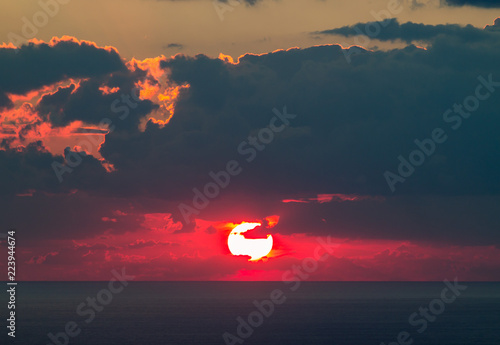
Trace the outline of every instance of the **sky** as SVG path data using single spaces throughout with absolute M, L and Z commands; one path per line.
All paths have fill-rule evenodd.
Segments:
M 0 234 L 16 228 L 17 280 L 108 280 L 112 269 L 124 267 L 139 280 L 281 280 L 302 268 L 301 279 L 328 281 L 440 281 L 456 277 L 463 281 L 494 281 L 500 276 L 500 64 L 500 0 L 412 0 L 396 1 L 272 0 L 220 1 L 200 0 L 155 1 L 149 0 L 32 0 L 0 4 L 0 164 Z M 244 243 L 261 243 L 272 236 L 272 250 L 260 260 L 250 260 L 250 255 L 234 255 L 227 244 L 234 228 L 242 223 L 261 223 L 243 236 Z

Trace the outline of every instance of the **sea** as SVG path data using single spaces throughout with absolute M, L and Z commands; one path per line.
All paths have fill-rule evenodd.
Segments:
M 7 284 L 1 296 L 0 313 L 2 320 L 1 344 L 54 345 L 80 344 L 93 345 L 208 345 L 215 344 L 302 345 L 467 345 L 500 345 L 500 282 L 459 282 L 460 288 L 455 291 L 443 282 L 303 282 L 295 284 L 276 282 L 141 282 L 131 281 L 127 286 L 113 285 L 111 293 L 108 282 L 19 282 L 16 287 L 15 338 L 8 335 L 9 318 Z

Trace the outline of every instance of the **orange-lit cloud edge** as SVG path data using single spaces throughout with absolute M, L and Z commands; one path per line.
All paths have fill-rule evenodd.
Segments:
M 93 151 L 86 150 L 86 153 L 100 159 L 102 164 L 107 165 L 99 153 L 101 146 L 104 142 L 107 129 L 79 121 L 75 121 L 64 127 L 53 127 L 50 123 L 46 122 L 36 113 L 35 106 L 43 96 L 54 94 L 59 88 L 74 85 L 73 94 L 79 87 L 81 81 L 86 79 L 75 79 L 69 78 L 50 85 L 45 85 L 38 89 L 30 91 L 22 95 L 8 94 L 9 99 L 14 103 L 14 108 L 0 111 L 0 139 L 8 138 L 14 139 L 10 147 L 24 147 L 31 142 L 42 141 L 46 150 L 55 155 L 62 154 L 64 147 L 69 146 L 74 150 L 82 150 L 82 148 L 69 144 L 81 136 L 91 135 L 96 136 L 99 143 L 95 146 Z M 158 105 L 158 109 L 142 120 L 140 127 L 143 131 L 148 120 L 160 126 L 166 125 L 174 113 L 176 101 L 181 90 L 189 88 L 189 85 L 174 85 L 168 78 L 167 72 L 160 68 L 160 62 L 168 59 L 163 55 L 158 57 L 139 60 L 133 58 L 128 61 L 124 61 L 127 68 L 132 72 L 140 69 L 148 73 L 144 81 L 140 81 L 136 84 L 141 100 L 149 100 Z M 90 46 L 119 54 L 118 48 L 111 46 L 100 46 L 95 42 L 84 40 L 80 40 L 74 37 L 65 35 L 61 37 L 54 37 L 48 42 L 34 38 L 28 41 L 27 45 L 35 45 L 46 44 L 52 48 L 60 42 L 72 42 L 77 44 Z M 111 88 L 103 84 L 100 88 L 103 95 L 115 94 L 119 97 L 120 93 L 119 87 Z M 0 48 L 15 49 L 20 49 L 11 43 L 7 44 L 3 43 Z M 28 130 L 23 130 L 22 140 L 19 135 L 22 125 L 31 125 Z M 84 128 L 88 131 L 78 131 Z M 103 133 L 97 134 L 100 130 Z

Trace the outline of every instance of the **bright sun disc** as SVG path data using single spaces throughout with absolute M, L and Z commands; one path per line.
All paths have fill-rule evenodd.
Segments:
M 228 245 L 230 252 L 234 255 L 246 255 L 251 257 L 249 261 L 256 261 L 268 255 L 272 249 L 273 245 L 273 240 L 272 235 L 267 235 L 267 238 L 255 239 L 248 239 L 244 237 L 243 233 L 253 229 L 256 227 L 261 225 L 261 223 L 243 223 L 233 228 L 228 237 Z

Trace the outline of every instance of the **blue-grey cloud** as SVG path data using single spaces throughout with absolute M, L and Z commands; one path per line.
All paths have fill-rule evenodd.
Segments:
M 479 29 L 471 25 L 463 26 L 456 24 L 451 24 L 429 25 L 409 22 L 400 24 L 396 18 L 381 21 L 362 23 L 358 23 L 354 25 L 316 32 L 312 34 L 322 34 L 339 35 L 348 37 L 364 35 L 376 40 L 385 41 L 390 41 L 401 40 L 410 43 L 414 41 L 433 41 L 441 37 L 448 39 L 456 39 L 467 42 L 498 41 L 500 36 L 493 30 L 487 30 Z
M 54 44 L 44 43 L 39 44 L 29 43 L 17 49 L 0 48 L 0 95 L 0 108 L 13 106 L 7 94 L 24 94 L 30 91 L 70 78 L 85 78 L 101 76 L 116 71 L 125 71 L 126 67 L 116 51 L 102 49 L 86 42 L 60 41 Z
M 444 0 L 445 4 L 449 5 L 450 6 L 468 6 L 486 8 L 500 8 L 500 0 Z
M 166 49 L 180 49 L 184 48 L 184 45 L 179 43 L 171 43 L 164 45 L 163 48 Z

